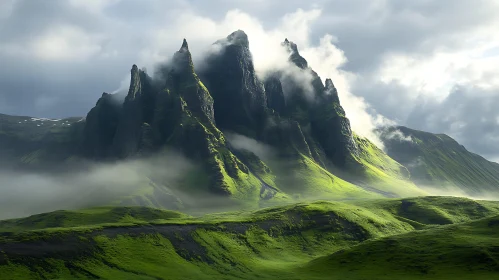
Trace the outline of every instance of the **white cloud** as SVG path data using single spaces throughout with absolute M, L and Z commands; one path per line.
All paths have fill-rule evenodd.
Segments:
M 261 159 L 266 160 L 274 156 L 274 151 L 272 147 L 256 140 L 239 134 L 229 132 L 225 132 L 225 135 L 230 144 L 236 149 L 241 150 L 246 150 L 251 152 L 258 156 Z
M 71 5 L 77 8 L 84 9 L 91 12 L 96 13 L 101 13 L 103 9 L 116 3 L 120 2 L 122 0 L 69 0 L 70 5 Z
M 100 40 L 102 40 L 102 36 L 89 34 L 77 27 L 67 25 L 65 26 L 60 26 L 51 30 L 35 39 L 31 47 L 35 56 L 41 59 L 48 60 L 70 60 L 83 61 L 96 54 L 101 50 Z
M 412 137 L 410 135 L 406 135 L 401 131 L 397 129 L 385 134 L 384 137 L 384 138 L 388 140 L 395 139 L 395 140 L 411 142 L 413 141 Z
M 447 95 L 456 84 L 470 84 L 484 88 L 491 88 L 499 86 L 499 77 L 496 73 L 499 62 L 499 53 L 489 52 L 499 46 L 499 35 L 490 27 L 481 27 L 460 35 L 464 43 L 460 48 L 450 49 L 443 45 L 436 49 L 431 55 L 421 56 L 414 53 L 389 53 L 375 75 L 379 75 L 379 80 L 385 83 L 396 82 L 411 89 L 412 95 L 416 96 L 420 94 L 435 97 L 441 100 Z

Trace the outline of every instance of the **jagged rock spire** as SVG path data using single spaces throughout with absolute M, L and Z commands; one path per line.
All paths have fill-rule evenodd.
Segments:
M 131 100 L 135 99 L 136 95 L 140 94 L 141 90 L 141 84 L 140 71 L 137 65 L 133 64 L 131 71 L 131 77 L 129 91 L 127 95 L 125 100 Z
M 181 48 L 174 54 L 173 61 L 174 65 L 173 66 L 174 71 L 178 74 L 185 73 L 194 73 L 194 68 L 191 54 L 188 48 L 188 44 L 185 38 L 184 37 L 183 42 Z
M 331 97 L 333 101 L 339 103 L 339 99 L 337 90 L 334 85 L 331 79 L 329 78 L 327 78 L 325 82 L 325 90 L 326 96 L 330 96 L 330 99 Z
M 335 87 L 331 79 L 329 78 L 327 78 L 325 82 L 325 89 L 328 90 L 335 89 Z
M 290 55 L 290 61 L 300 68 L 304 69 L 308 68 L 308 62 L 300 55 L 296 44 L 290 41 L 286 38 L 283 43 L 280 44 L 285 47 L 286 47 Z
M 188 44 L 185 38 L 184 37 L 182 45 L 179 51 L 182 52 L 189 51 Z

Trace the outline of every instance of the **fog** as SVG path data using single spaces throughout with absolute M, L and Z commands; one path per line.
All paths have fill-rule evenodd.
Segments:
M 429 195 L 436 196 L 447 196 L 462 197 L 471 199 L 476 200 L 482 200 L 499 201 L 499 195 L 497 192 L 487 191 L 482 191 L 476 194 L 471 194 L 466 192 L 459 188 L 454 186 L 438 185 L 418 185 L 418 187 L 425 191 L 429 192 Z
M 169 183 L 169 190 L 175 192 L 176 181 L 184 176 L 195 167 L 189 160 L 179 154 L 172 151 L 168 151 L 162 155 L 140 160 L 129 160 L 113 163 L 96 163 L 86 162 L 76 169 L 64 172 L 9 171 L 5 170 L 0 171 L 0 219 L 10 218 L 63 209 L 75 209 L 109 204 L 114 201 L 138 192 L 141 186 L 147 186 L 154 181 Z M 127 205 L 135 205 L 131 200 Z
M 264 143 L 258 141 L 252 138 L 246 137 L 246 136 L 231 132 L 223 132 L 229 142 L 233 148 L 238 149 L 247 150 L 253 153 L 257 156 L 264 161 L 274 158 L 276 154 L 275 149 L 268 145 Z

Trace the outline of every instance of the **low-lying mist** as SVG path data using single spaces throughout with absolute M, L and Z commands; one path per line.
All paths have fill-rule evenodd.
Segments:
M 239 203 L 229 197 L 212 194 L 207 182 L 197 181 L 198 176 L 203 176 L 203 169 L 199 164 L 172 150 L 168 150 L 151 157 L 104 163 L 85 162 L 78 166 L 62 172 L 58 170 L 53 172 L 0 169 L 0 219 L 16 218 L 50 211 L 78 209 L 99 206 L 115 205 L 126 206 L 144 206 L 144 201 L 136 198 L 146 195 L 159 204 L 145 206 L 151 206 L 177 210 L 196 215 L 215 212 L 255 209 L 256 205 L 250 206 Z M 267 163 L 272 162 L 271 166 L 286 169 L 287 163 L 278 157 L 275 149 L 254 139 L 234 133 L 225 132 L 232 149 L 251 151 Z M 482 200 L 499 200 L 499 195 L 495 193 L 482 193 L 478 195 L 469 195 L 457 187 L 435 186 L 419 186 L 431 196 L 454 196 Z M 300 202 L 310 202 L 318 200 L 335 200 L 334 197 L 294 195 L 288 192 L 288 199 L 275 201 L 269 200 L 259 206 L 274 206 Z M 288 176 L 279 169 L 278 176 Z M 285 186 L 289 192 L 294 186 Z
M 499 194 L 495 192 L 490 192 L 482 191 L 476 194 L 472 194 L 468 193 L 457 187 L 453 186 L 449 186 L 433 185 L 435 186 L 423 185 L 425 186 L 417 185 L 419 187 L 433 196 L 445 196 L 462 197 L 469 198 L 475 200 L 482 200 L 499 201 Z
M 165 182 L 173 182 L 182 177 L 195 166 L 181 155 L 173 152 L 161 155 L 144 159 L 129 160 L 112 163 L 91 163 L 87 162 L 81 167 L 65 172 L 48 172 L 0 170 L 0 219 L 10 218 L 63 209 L 74 209 L 97 206 L 107 205 L 123 197 L 129 196 L 139 191 L 141 186 L 148 186 L 154 180 Z M 133 201 L 124 203 L 130 205 L 134 205 Z

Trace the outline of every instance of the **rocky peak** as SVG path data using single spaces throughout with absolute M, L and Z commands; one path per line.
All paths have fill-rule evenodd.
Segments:
M 337 90 L 334 85 L 331 79 L 327 78 L 325 82 L 325 91 L 326 97 L 331 98 L 333 102 L 335 102 L 339 103 L 339 99 Z
M 139 68 L 135 64 L 132 66 L 131 73 L 131 77 L 129 90 L 125 100 L 126 102 L 135 99 L 137 95 L 140 95 L 141 91 L 141 77 Z
M 279 78 L 278 74 L 274 74 L 267 77 L 264 82 L 264 87 L 266 92 L 267 98 L 267 106 L 271 109 L 275 111 L 276 113 L 281 114 L 285 111 L 286 107 L 285 99 L 283 91 L 281 82 Z
M 184 52 L 189 51 L 188 46 L 188 44 L 185 38 L 184 37 L 182 45 L 179 51 L 180 52 Z
M 335 89 L 335 87 L 331 79 L 329 78 L 328 77 L 325 81 L 325 88 L 326 90 L 330 90 Z
M 246 48 L 249 48 L 249 42 L 247 34 L 243 31 L 242 30 L 238 30 L 227 36 L 227 38 L 228 42 L 235 45 L 239 45 Z
M 199 73 L 202 80 L 205 84 L 215 100 L 214 106 L 216 123 L 222 129 L 231 130 L 252 137 L 256 137 L 261 130 L 266 117 L 267 101 L 263 85 L 256 75 L 247 35 L 241 30 L 237 30 L 224 39 L 220 40 L 215 43 L 221 46 L 221 51 L 207 58 L 206 67 Z
M 308 68 L 308 62 L 300 55 L 296 44 L 286 38 L 283 43 L 280 44 L 285 47 L 286 47 L 290 55 L 290 61 L 294 63 L 297 66 L 302 69 L 304 69 Z
M 178 74 L 182 74 L 186 72 L 189 73 L 194 73 L 194 68 L 191 54 L 188 48 L 188 44 L 186 40 L 187 39 L 184 39 L 181 48 L 174 54 L 173 61 L 173 70 Z

